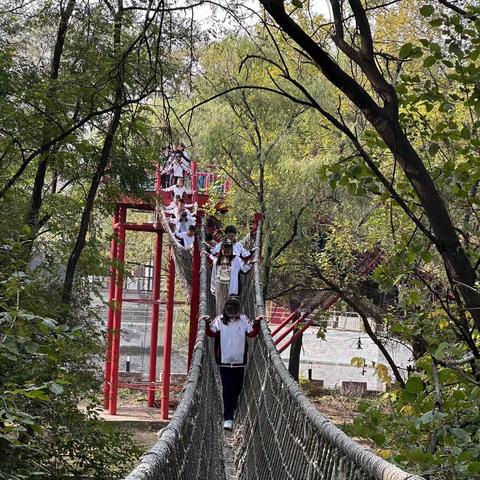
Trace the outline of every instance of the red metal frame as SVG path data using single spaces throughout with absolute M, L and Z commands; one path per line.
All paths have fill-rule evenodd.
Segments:
M 286 341 L 281 345 L 277 347 L 278 353 L 282 352 L 296 341 L 303 333 L 303 332 L 313 324 L 313 319 L 306 322 L 293 334 L 291 338 Z M 380 258 L 380 254 L 374 256 L 359 272 L 359 276 L 367 275 L 378 263 Z M 276 339 L 273 341 L 277 346 L 287 335 L 293 331 L 306 316 L 304 314 Z M 335 294 L 328 298 L 324 305 L 321 306 L 322 310 L 326 311 L 340 299 L 340 294 Z M 277 327 L 272 335 L 273 336 L 289 322 L 283 321 L 281 326 Z M 312 312 L 317 306 L 311 309 Z
M 311 314 L 311 310 L 307 310 L 301 314 L 298 319 L 293 322 L 289 327 L 282 332 L 280 334 L 273 342 L 277 345 L 290 333 L 297 328 L 298 325 L 305 320 L 306 317 Z
M 149 382 L 156 382 L 157 353 L 158 333 L 160 298 L 161 276 L 162 246 L 162 233 L 157 233 L 155 241 L 154 266 L 154 272 L 152 298 L 151 336 L 150 349 L 149 374 Z M 147 397 L 147 404 L 150 408 L 154 406 L 155 396 L 155 390 L 149 387 Z
M 117 409 L 118 379 L 119 356 L 120 344 L 121 317 L 122 313 L 123 281 L 123 268 L 125 260 L 125 252 L 126 230 L 122 227 L 126 220 L 127 208 L 121 205 L 119 208 L 118 239 L 117 252 L 117 269 L 115 286 L 113 322 L 112 337 L 111 366 L 110 377 L 109 413 L 115 416 Z
M 158 333 L 160 304 L 166 304 L 165 315 L 164 350 L 161 389 L 161 417 L 167 420 L 169 414 L 170 378 L 174 305 L 187 303 L 175 301 L 175 266 L 172 249 L 170 246 L 168 265 L 167 292 L 166 301 L 162 301 L 160 296 L 162 245 L 163 228 L 157 223 L 137 223 L 127 222 L 127 208 L 153 212 L 158 199 L 169 204 L 171 196 L 168 192 L 163 192 L 161 186 L 162 182 L 161 167 L 157 165 L 155 171 L 155 192 L 147 192 L 148 199 L 140 199 L 126 195 L 116 206 L 113 222 L 114 235 L 111 245 L 111 256 L 109 302 L 107 321 L 107 348 L 104 374 L 103 405 L 112 416 L 117 413 L 118 387 L 129 388 L 146 389 L 148 406 L 154 406 L 156 390 L 160 388 L 160 384 L 156 382 Z M 149 381 L 135 384 L 119 381 L 120 336 L 122 320 L 122 302 L 152 304 L 149 374 Z M 156 234 L 153 273 L 153 289 L 151 298 L 123 298 L 123 272 L 125 260 L 126 231 L 136 231 Z M 192 295 L 190 301 L 190 324 L 188 358 L 188 366 L 190 367 L 198 326 L 200 277 L 200 247 L 197 240 L 194 246 L 192 270 Z M 208 185 L 217 178 L 215 174 L 199 172 L 195 163 L 191 161 L 191 200 L 201 208 L 208 200 Z M 198 175 L 206 175 L 206 193 L 197 193 Z M 225 180 L 224 191 L 231 189 L 231 181 Z M 254 222 L 255 228 L 260 217 L 257 215 Z
M 116 205 L 113 220 L 113 234 L 111 244 L 111 254 L 110 277 L 109 297 L 108 302 L 109 306 L 107 316 L 107 344 L 104 377 L 103 400 L 103 408 L 107 410 L 109 403 L 110 385 L 112 346 L 112 335 L 114 312 L 112 303 L 114 300 L 116 284 L 115 282 L 116 274 L 117 242 L 117 229 L 115 226 L 119 220 L 119 206 Z
M 167 290 L 167 301 L 165 319 L 164 344 L 163 369 L 162 374 L 161 397 L 161 418 L 165 420 L 169 419 L 169 400 L 171 357 L 172 334 L 173 326 L 173 314 L 175 286 L 175 265 L 172 248 L 170 245 L 168 265 Z
M 133 231 L 139 231 L 157 233 L 162 233 L 163 231 L 162 227 L 158 227 L 154 224 L 150 223 L 126 223 L 122 226 L 126 229 L 124 230 Z
M 297 319 L 300 314 L 301 313 L 297 310 L 293 312 L 273 330 L 271 332 L 272 337 L 273 337 L 284 327 L 291 321 L 297 320 Z
M 154 300 L 147 298 L 123 298 L 123 302 L 129 303 L 150 304 L 157 304 L 162 305 L 168 303 L 164 300 Z M 182 301 L 175 301 L 174 304 L 177 305 L 184 305 L 188 302 Z

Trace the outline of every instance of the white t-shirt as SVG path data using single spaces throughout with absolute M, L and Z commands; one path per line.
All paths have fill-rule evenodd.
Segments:
M 246 315 L 241 314 L 239 319 L 230 321 L 228 325 L 225 325 L 222 321 L 222 315 L 218 316 L 210 323 L 210 330 L 213 332 L 220 332 L 221 363 L 243 364 L 244 360 L 246 333 L 250 333 L 252 331 L 253 327 L 250 321 Z
M 187 232 L 181 232 L 176 234 L 177 237 L 182 239 L 184 244 L 184 247 L 188 249 L 189 248 L 192 246 L 195 238 L 195 235 L 189 236 Z
M 251 252 L 245 249 L 245 248 L 240 242 L 236 241 L 234 242 L 233 243 L 233 253 L 239 257 L 247 257 L 251 255 Z M 221 248 L 223 242 L 222 241 L 216 244 L 215 246 L 212 250 L 212 254 L 217 254 L 220 252 Z
M 188 171 L 188 165 L 185 160 L 183 160 L 183 159 L 179 161 L 175 160 L 172 165 L 173 173 L 174 176 L 178 177 L 182 177 L 184 171 Z
M 178 195 L 182 199 L 185 193 L 189 193 L 185 187 L 186 186 L 180 186 L 174 185 L 165 189 L 164 190 L 164 191 L 169 192 L 173 192 L 174 197 Z

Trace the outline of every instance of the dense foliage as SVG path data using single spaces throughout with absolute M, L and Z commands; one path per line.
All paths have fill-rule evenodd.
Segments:
M 105 344 L 98 312 L 89 307 L 96 290 L 90 278 L 108 273 L 106 217 L 111 215 L 115 199 L 121 191 L 143 192 L 163 142 L 170 141 L 166 116 L 152 107 L 158 92 L 172 96 L 183 83 L 187 70 L 181 59 L 183 50 L 194 38 L 190 23 L 168 11 L 162 2 L 150 7 L 145 3 L 63 0 L 51 2 L 0 1 L 0 396 L 0 479 L 46 478 L 53 479 L 75 478 L 110 479 L 124 477 L 142 452 L 129 436 L 99 419 L 99 396 L 102 378 L 101 365 Z
M 411 372 L 401 371 L 391 357 L 376 370 L 390 390 L 376 400 L 363 402 L 361 414 L 348 433 L 372 441 L 380 455 L 432 480 L 469 479 L 480 476 L 480 373 L 479 357 L 480 298 L 478 276 L 480 261 L 479 160 L 480 92 L 479 88 L 480 14 L 473 1 L 330 1 L 330 19 L 320 13 L 322 2 L 265 0 L 255 3 L 223 2 L 221 23 L 211 17 L 202 35 L 188 6 L 176 9 L 164 2 L 62 2 L 0 2 L 0 302 L 0 373 L 3 404 L 0 410 L 0 471 L 4 478 L 114 478 L 123 474 L 137 453 L 124 437 L 97 421 L 94 409 L 99 378 L 98 355 L 102 347 L 100 323 L 89 309 L 90 275 L 104 275 L 107 270 L 108 220 L 115 196 L 123 189 L 141 194 L 161 147 L 190 136 L 189 151 L 202 167 L 234 180 L 224 221 L 236 223 L 245 234 L 253 211 L 264 212 L 264 282 L 266 297 L 287 304 L 297 300 L 307 307 L 318 307 L 326 294 L 339 294 L 344 305 L 382 328 L 367 332 L 381 349 L 391 341 L 405 343 L 412 351 Z M 149 257 L 149 246 L 135 240 L 135 254 Z M 375 269 L 363 268 L 375 257 Z
M 340 294 L 345 308 L 356 310 L 365 321 L 366 331 L 381 349 L 391 341 L 405 343 L 412 351 L 411 372 L 401 371 L 386 351 L 386 365 L 377 365 L 376 372 L 391 389 L 377 400 L 363 402 L 362 414 L 348 430 L 351 435 L 372 440 L 382 456 L 430 479 L 475 478 L 479 475 L 479 356 L 478 305 L 479 230 L 478 93 L 479 22 L 477 10 L 468 2 L 447 5 L 420 3 L 406 0 L 385 6 L 377 2 L 332 2 L 333 22 L 318 14 L 319 2 L 261 2 L 270 16 L 258 18 L 253 26 L 204 48 L 199 56 L 203 69 L 195 83 L 193 132 L 198 151 L 234 179 L 234 191 L 229 195 L 230 215 L 243 226 L 252 210 L 265 212 L 265 281 L 267 297 L 286 303 L 299 298 L 305 307 L 318 305 L 327 292 Z M 368 331 L 366 318 L 373 318 L 381 329 Z M 373 257 L 380 260 L 371 273 L 364 268 Z M 354 358 L 352 363 L 363 365 L 362 358 Z

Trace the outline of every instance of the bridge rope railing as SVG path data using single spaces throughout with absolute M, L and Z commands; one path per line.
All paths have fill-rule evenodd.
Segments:
M 177 278 L 182 289 L 187 296 L 190 296 L 191 292 L 192 278 L 192 256 L 187 248 L 183 247 L 173 233 L 164 211 L 161 209 L 156 212 L 157 219 L 162 225 L 164 231 L 167 235 L 173 252 L 176 268 L 177 266 Z
M 260 334 L 250 342 L 249 361 L 245 374 L 244 384 L 235 421 L 234 438 L 238 479 L 287 480 L 424 480 L 420 477 L 409 474 L 391 464 L 355 442 L 319 412 L 307 398 L 287 370 L 274 344 L 266 321 L 262 319 Z M 260 252 L 261 224 L 257 232 L 254 268 L 254 293 L 249 299 L 255 303 L 255 314 L 264 316 L 265 310 L 261 283 Z
M 136 468 L 124 480 L 199 480 L 214 479 L 223 480 L 225 476 L 225 466 L 223 452 L 223 431 L 221 383 L 214 359 L 212 342 L 206 340 L 206 325 L 203 316 L 215 314 L 214 304 L 209 285 L 210 273 L 206 256 L 202 256 L 200 275 L 200 318 L 196 342 L 191 365 L 183 391 L 181 400 L 170 422 L 162 431 L 158 441 L 153 448 L 144 454 Z M 184 248 L 176 242 L 171 244 L 176 254 L 178 279 L 185 275 L 189 263 L 184 261 L 185 257 L 179 248 Z M 204 234 L 202 228 L 202 241 L 204 241 Z

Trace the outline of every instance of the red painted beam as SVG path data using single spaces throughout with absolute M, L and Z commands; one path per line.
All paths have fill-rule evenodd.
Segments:
M 291 321 L 297 319 L 300 314 L 301 313 L 297 310 L 293 312 L 275 328 L 271 333 L 272 337 L 274 336 L 284 327 Z
M 120 337 L 122 310 L 123 284 L 123 273 L 121 269 L 125 261 L 125 248 L 126 232 L 122 225 L 126 220 L 126 215 L 127 211 L 126 207 L 120 207 L 120 219 L 118 231 L 117 261 L 120 268 L 117 270 L 114 304 L 115 310 L 113 318 L 112 345 L 111 370 L 110 379 L 109 413 L 116 416 L 117 406 L 118 384 L 119 355 L 120 353 Z
M 165 320 L 164 345 L 161 398 L 161 418 L 168 421 L 169 413 L 169 398 L 170 380 L 171 358 L 171 347 L 172 343 L 174 303 L 175 277 L 175 266 L 172 247 L 170 247 L 168 265 L 167 290 L 167 302 Z
M 299 318 L 286 329 L 282 332 L 280 334 L 275 340 L 274 338 L 274 343 L 277 345 L 303 321 L 311 312 L 312 311 L 308 310 L 299 316 Z
M 163 232 L 163 228 L 161 226 L 157 226 L 157 224 L 151 223 L 125 223 L 124 228 L 129 231 L 139 231 L 157 233 L 161 233 Z M 118 229 L 118 224 L 116 226 Z
M 149 382 L 156 382 L 157 351 L 158 335 L 159 313 L 160 292 L 161 280 L 162 243 L 162 233 L 157 233 L 155 243 L 153 282 L 152 300 L 153 304 L 152 308 L 151 327 L 150 360 L 149 358 Z M 149 388 L 147 396 L 147 404 L 150 408 L 154 406 L 155 396 L 155 389 Z
M 282 345 L 277 348 L 279 354 L 280 353 L 281 353 L 298 339 L 303 333 L 303 332 L 313 324 L 313 319 L 306 321 L 295 333 L 294 333 L 290 339 L 289 339 Z
M 144 298 L 123 298 L 123 302 L 131 303 L 148 304 L 158 304 L 160 305 L 165 304 L 168 302 L 161 300 L 153 300 L 148 298 L 142 299 Z M 182 301 L 175 301 L 174 304 L 177 305 L 184 305 L 188 302 Z
M 115 227 L 119 220 L 119 208 L 117 204 L 113 218 L 113 235 L 111 243 L 111 255 L 110 276 L 109 297 L 108 302 L 107 325 L 107 343 L 104 376 L 103 399 L 103 408 L 108 410 L 109 402 L 111 368 L 112 342 L 112 335 L 114 312 L 114 307 L 113 302 L 115 294 L 116 282 L 116 268 L 115 268 L 117 257 L 117 230 Z
M 279 353 L 283 352 L 286 348 L 296 342 L 299 337 L 303 334 L 303 332 L 313 324 L 313 318 L 304 323 L 292 336 L 292 337 L 285 342 L 281 346 L 277 347 Z M 333 294 L 332 296 L 327 298 L 325 302 L 321 307 L 325 312 L 327 310 L 340 299 L 340 294 Z M 274 342 L 278 345 L 281 339 L 279 339 Z M 318 307 L 313 307 L 312 311 L 316 309 Z M 294 329 L 290 329 L 291 332 Z

